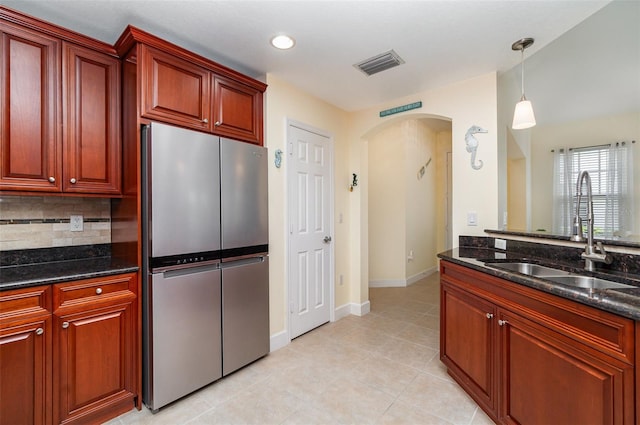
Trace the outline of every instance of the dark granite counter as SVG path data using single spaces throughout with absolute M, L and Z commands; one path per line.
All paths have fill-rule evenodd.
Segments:
M 0 253 L 0 291 L 30 287 L 112 275 L 138 271 L 137 265 L 111 257 L 109 245 L 93 245 L 88 247 L 54 248 L 10 251 Z
M 487 247 L 480 243 L 469 247 L 462 247 L 437 254 L 439 258 L 485 273 L 552 294 L 636 320 L 640 320 L 640 274 L 610 270 L 589 272 L 554 256 L 532 256 L 520 251 L 514 252 L 498 250 Z M 572 273 L 591 276 L 627 284 L 634 286 L 634 288 L 614 289 L 587 289 L 563 285 L 543 278 L 534 277 L 490 266 L 502 262 L 524 261 L 548 266 L 568 271 Z

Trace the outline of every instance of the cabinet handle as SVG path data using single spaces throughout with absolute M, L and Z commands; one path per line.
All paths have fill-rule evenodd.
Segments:
M 56 180 L 55 177 L 51 176 L 48 179 L 48 181 L 51 183 L 55 183 Z
M 69 322 L 66 321 L 62 323 L 62 327 L 63 329 L 67 329 L 69 326 Z
M 220 126 L 221 124 L 221 122 L 219 121 L 217 121 L 213 124 L 216 126 Z
M 42 335 L 44 332 L 43 328 L 37 328 L 35 332 L 37 336 L 38 335 Z
M 208 118 L 205 118 L 201 121 L 204 123 L 208 123 Z
M 101 288 L 97 288 L 96 291 L 95 291 L 97 295 L 103 294 L 101 293 L 103 292 Z
M 74 178 L 71 178 L 70 181 L 71 184 L 74 184 L 78 181 Z
M 495 316 L 491 313 L 486 313 L 486 315 L 487 319 L 491 319 Z
M 498 321 L 499 326 L 503 326 L 509 323 L 507 322 L 509 321 L 503 320 L 498 320 Z

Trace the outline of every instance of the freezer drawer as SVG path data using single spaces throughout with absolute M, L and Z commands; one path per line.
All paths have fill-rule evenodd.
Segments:
M 223 264 L 222 275 L 222 287 L 223 369 L 224 376 L 242 367 L 267 354 L 270 348 L 269 313 L 269 276 L 268 257 L 264 256 Z
M 152 339 L 146 341 L 150 352 L 149 378 L 145 403 L 150 409 L 155 410 L 216 380 L 221 377 L 221 272 L 217 265 L 196 267 L 163 273 L 150 274 L 151 320 L 149 324 Z

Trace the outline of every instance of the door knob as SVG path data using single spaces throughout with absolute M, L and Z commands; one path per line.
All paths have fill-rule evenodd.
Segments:
M 323 243 L 327 243 L 331 242 L 332 238 L 329 236 L 325 236 L 323 240 L 325 242 Z

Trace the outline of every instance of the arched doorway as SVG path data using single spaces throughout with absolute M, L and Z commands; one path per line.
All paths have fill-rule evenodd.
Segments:
M 368 175 L 367 218 L 369 287 L 407 286 L 437 270 L 437 253 L 451 247 L 451 124 L 449 118 L 423 114 L 413 114 L 390 120 L 366 133 Z

